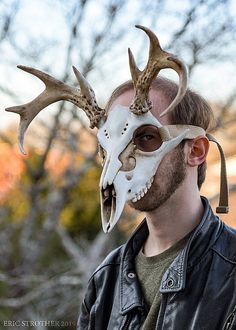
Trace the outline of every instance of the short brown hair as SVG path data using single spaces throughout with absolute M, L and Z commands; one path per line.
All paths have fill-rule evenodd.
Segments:
M 212 110 L 210 106 L 205 99 L 195 92 L 187 88 L 185 95 L 181 101 L 170 114 L 170 118 L 171 124 L 182 124 L 193 125 L 201 127 L 205 130 L 209 129 L 213 123 L 214 116 Z M 152 88 L 160 90 L 167 99 L 169 105 L 176 95 L 178 91 L 178 85 L 174 82 L 166 78 L 162 77 L 157 77 L 152 84 Z M 109 109 L 116 98 L 127 91 L 133 89 L 133 84 L 132 80 L 128 80 L 122 84 L 117 87 L 113 92 L 106 105 L 106 109 Z M 198 185 L 199 189 L 200 189 L 205 179 L 206 171 L 206 161 L 198 166 Z

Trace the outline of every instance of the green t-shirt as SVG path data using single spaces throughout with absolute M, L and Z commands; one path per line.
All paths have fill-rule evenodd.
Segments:
M 149 311 L 147 316 L 142 327 L 142 330 L 150 330 L 155 329 L 159 311 L 161 300 L 161 294 L 159 290 L 162 278 L 165 272 L 170 265 L 187 243 L 190 233 L 182 239 L 171 247 L 160 254 L 150 257 L 146 257 L 141 250 L 135 259 L 136 272 L 144 295 Z

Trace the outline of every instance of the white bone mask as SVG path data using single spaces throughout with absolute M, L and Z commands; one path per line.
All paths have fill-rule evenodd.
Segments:
M 140 199 L 147 193 L 151 186 L 158 167 L 163 157 L 180 143 L 183 139 L 199 135 L 205 134 L 201 128 L 181 125 L 180 129 L 175 132 L 175 136 L 170 136 L 171 125 L 164 126 L 154 117 L 150 111 L 138 116 L 131 112 L 129 108 L 117 105 L 109 111 L 106 122 L 99 128 L 97 137 L 104 157 L 103 168 L 100 183 L 101 210 L 103 230 L 107 232 L 111 230 L 120 218 L 126 202 L 129 201 L 135 202 Z M 140 150 L 139 146 L 135 144 L 135 131 L 147 125 L 151 125 L 159 131 L 160 137 L 160 147 L 152 151 L 148 151 Z M 168 137 L 168 141 L 163 141 L 163 134 Z
M 32 101 L 22 105 L 10 107 L 5 110 L 20 114 L 20 122 L 18 138 L 20 149 L 24 153 L 23 143 L 25 132 L 32 121 L 40 111 L 49 105 L 60 100 L 65 100 L 71 102 L 84 111 L 89 119 L 91 128 L 98 127 L 98 141 L 105 158 L 100 183 L 101 209 L 103 229 L 106 233 L 111 230 L 120 218 L 126 201 L 131 201 L 135 202 L 143 197 L 150 189 L 154 176 L 163 157 L 180 143 L 184 139 L 192 139 L 200 135 L 205 135 L 205 131 L 199 127 L 188 125 L 162 125 L 150 112 L 152 105 L 149 99 L 149 92 L 151 84 L 161 69 L 170 68 L 176 71 L 179 77 L 179 87 L 176 97 L 168 107 L 160 114 L 160 118 L 174 110 L 184 96 L 187 88 L 187 71 L 184 63 L 174 55 L 162 50 L 155 34 L 147 28 L 139 25 L 135 27 L 144 31 L 148 36 L 150 41 L 149 56 L 147 64 L 143 71 L 139 70 L 135 63 L 133 55 L 129 49 L 129 61 L 131 74 L 134 87 L 134 98 L 129 107 L 117 105 L 106 114 L 106 111 L 98 106 L 92 88 L 79 71 L 73 66 L 74 72 L 79 84 L 79 89 L 62 82 L 39 70 L 23 66 L 18 67 L 36 76 L 43 81 L 46 87 L 44 91 Z M 151 150 L 145 150 L 140 145 L 135 146 L 137 139 L 137 133 L 146 125 L 150 125 L 158 136 L 157 142 Z M 223 176 L 225 178 L 221 195 L 226 197 L 226 203 L 223 198 L 218 212 L 228 211 L 224 204 L 228 203 L 226 173 L 225 166 L 223 166 Z M 222 150 L 220 150 L 223 165 L 225 164 Z

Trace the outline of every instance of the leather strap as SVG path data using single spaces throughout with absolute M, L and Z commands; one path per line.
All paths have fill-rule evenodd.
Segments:
M 187 130 L 187 132 L 185 138 L 186 139 L 191 139 L 196 138 L 196 137 L 201 135 L 205 136 L 206 134 L 204 129 L 200 127 L 191 125 L 186 125 L 179 124 L 175 125 L 165 125 L 159 128 L 159 130 L 161 137 L 162 141 L 167 141 L 175 137 Z
M 216 213 L 228 213 L 229 211 L 228 197 L 229 195 L 227 178 L 226 163 L 224 154 L 223 150 L 221 146 L 218 142 L 212 135 L 208 134 L 206 134 L 206 135 L 208 139 L 216 144 L 220 153 L 221 161 L 221 169 L 220 186 L 220 190 L 219 205 L 216 209 Z

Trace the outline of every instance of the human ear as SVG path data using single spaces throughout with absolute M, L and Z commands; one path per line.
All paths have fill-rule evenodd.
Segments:
M 186 158 L 187 164 L 192 167 L 194 166 L 198 166 L 203 163 L 206 159 L 208 153 L 209 147 L 209 140 L 204 136 L 200 136 L 196 138 L 188 141 L 187 143 L 188 147 L 188 150 Z

